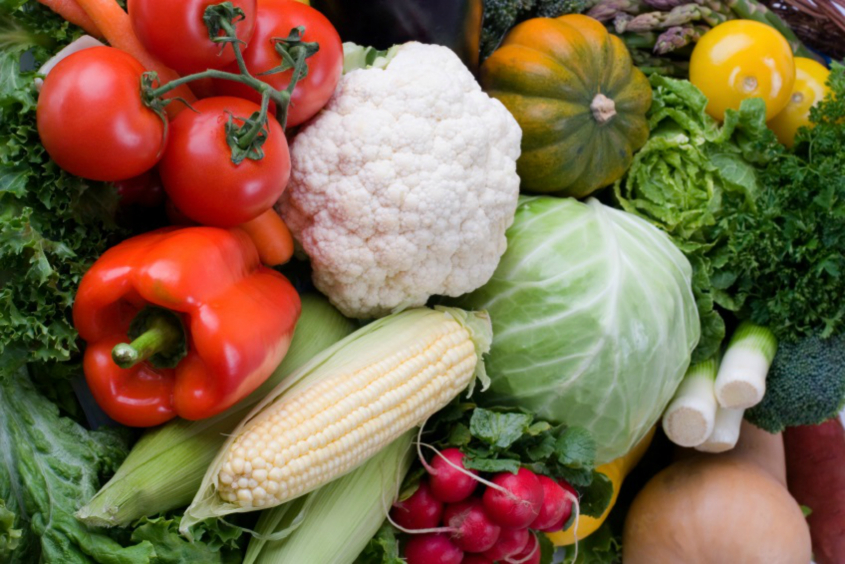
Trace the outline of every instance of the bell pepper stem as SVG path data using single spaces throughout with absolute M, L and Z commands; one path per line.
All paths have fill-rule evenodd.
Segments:
M 181 328 L 176 325 L 173 320 L 163 316 L 153 316 L 149 321 L 147 329 L 130 343 L 118 343 L 112 350 L 112 357 L 115 363 L 121 368 L 128 369 L 145 360 L 156 353 L 168 351 L 178 346 L 180 341 L 183 337 Z

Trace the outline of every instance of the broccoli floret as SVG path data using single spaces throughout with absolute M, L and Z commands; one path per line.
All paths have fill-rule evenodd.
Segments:
M 483 19 L 480 46 L 482 60 L 488 57 L 497 47 L 508 30 L 515 25 L 521 12 L 525 10 L 527 3 L 533 6 L 534 0 L 484 0 Z
M 762 429 L 774 433 L 782 431 L 785 427 L 803 425 L 818 424 L 836 415 L 842 408 L 845 401 L 845 334 L 825 339 L 816 336 L 806 337 L 794 343 L 781 343 L 768 375 L 766 393 L 761 403 L 745 412 L 746 419 Z
M 480 44 L 481 60 L 485 59 L 498 47 L 507 31 L 515 25 L 520 22 L 533 17 L 556 17 L 570 13 L 580 13 L 586 9 L 588 0 L 483 0 L 484 12 Z
M 578 13 L 582 13 L 588 6 L 589 0 L 538 0 L 534 13 L 534 17 L 557 17 L 565 14 Z

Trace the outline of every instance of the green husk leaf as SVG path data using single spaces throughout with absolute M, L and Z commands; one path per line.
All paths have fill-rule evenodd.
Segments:
M 306 295 L 302 297 L 302 310 L 292 342 L 284 360 L 264 384 L 239 404 L 216 416 L 199 421 L 175 420 L 163 426 L 147 432 L 134 447 L 113 478 L 77 513 L 77 517 L 88 524 L 100 526 L 124 526 L 141 517 L 171 510 L 189 504 L 202 482 L 203 476 L 227 437 L 254 405 L 263 399 L 275 386 L 317 354 L 352 332 L 354 324 L 345 318 L 321 296 Z M 179 468 L 179 472 L 173 472 L 173 468 Z

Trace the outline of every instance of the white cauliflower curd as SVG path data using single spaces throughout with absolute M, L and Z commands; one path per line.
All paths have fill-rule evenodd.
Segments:
M 460 296 L 488 282 L 506 248 L 505 231 L 513 221 L 520 186 L 515 164 L 520 152 L 521 131 L 516 121 L 500 102 L 487 96 L 458 57 L 447 47 L 410 43 L 395 47 L 373 67 L 349 71 L 345 74 L 328 106 L 297 135 L 291 145 L 292 177 L 280 204 L 281 214 L 312 263 L 314 283 L 346 317 L 375 318 L 403 308 L 423 305 L 431 295 Z

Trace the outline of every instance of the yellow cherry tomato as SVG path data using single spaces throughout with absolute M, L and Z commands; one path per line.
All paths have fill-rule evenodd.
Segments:
M 790 100 L 784 109 L 768 122 L 768 126 L 774 131 L 781 143 L 791 148 L 798 129 L 803 126 L 811 126 L 809 118 L 811 108 L 825 97 L 829 91 L 826 84 L 830 72 L 825 66 L 812 59 L 795 57 L 796 76 Z
M 788 42 L 778 31 L 764 24 L 749 20 L 731 20 L 717 26 L 703 35 L 693 50 L 690 63 L 690 81 L 708 97 L 707 113 L 722 122 L 727 108 L 738 109 L 742 101 L 748 98 L 759 97 L 765 101 L 767 109 L 766 120 L 771 119 L 787 105 L 792 92 L 795 74 L 794 58 Z

